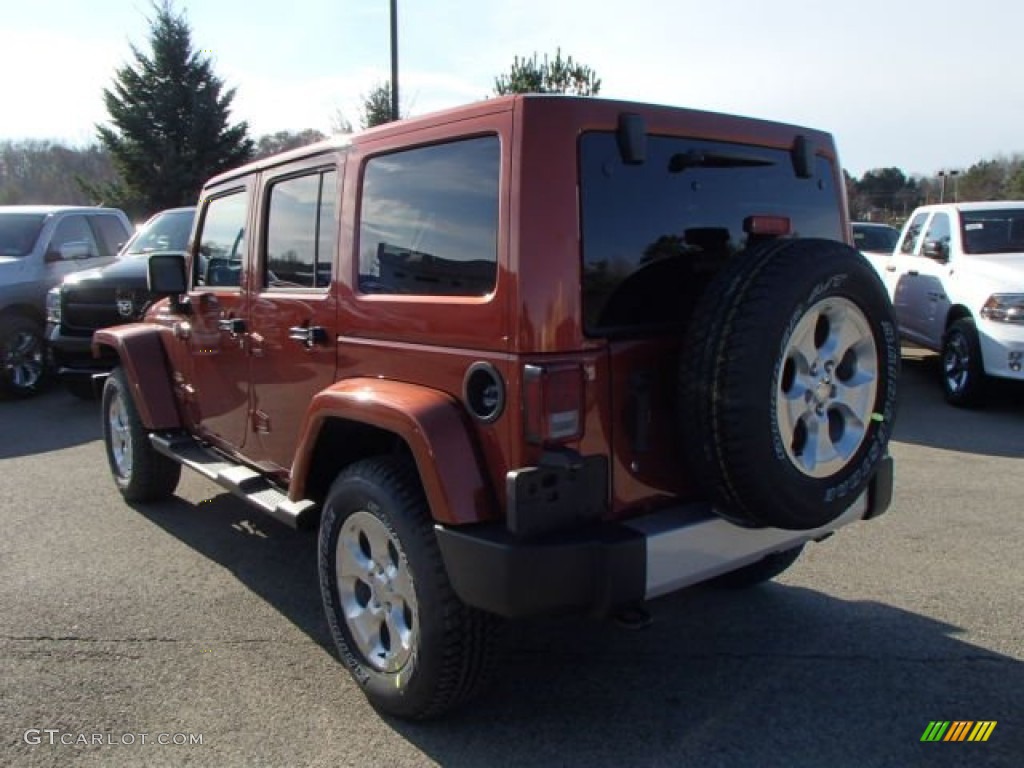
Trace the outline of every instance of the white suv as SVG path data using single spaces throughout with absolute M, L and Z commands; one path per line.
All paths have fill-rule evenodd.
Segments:
M 928 205 L 916 209 L 904 227 L 893 255 L 875 260 L 890 295 L 902 337 L 942 354 L 942 380 L 947 400 L 954 405 L 978 405 L 988 376 L 1024 380 L 1024 205 L 1024 201 Z

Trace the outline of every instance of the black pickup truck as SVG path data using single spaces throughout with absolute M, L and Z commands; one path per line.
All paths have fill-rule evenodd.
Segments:
M 101 268 L 73 273 L 47 295 L 47 337 L 52 363 L 66 388 L 78 397 L 91 400 L 96 396 L 92 378 L 94 374 L 109 371 L 116 362 L 115 357 L 94 359 L 91 349 L 92 333 L 100 328 L 138 321 L 154 299 L 147 287 L 147 267 L 149 255 L 159 252 L 185 252 L 195 213 L 195 207 L 167 209 L 152 216 L 124 246 L 113 263 Z

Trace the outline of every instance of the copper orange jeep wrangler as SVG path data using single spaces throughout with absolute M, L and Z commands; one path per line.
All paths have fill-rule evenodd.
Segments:
M 161 297 L 142 322 L 96 332 L 94 349 L 121 359 L 105 383 L 102 408 L 108 461 L 121 494 L 134 503 L 172 495 L 184 464 L 291 527 L 317 526 L 323 606 L 342 660 L 375 707 L 405 718 L 439 715 L 473 695 L 489 675 L 500 618 L 571 612 L 608 613 L 708 579 L 742 586 L 768 580 L 793 563 L 804 546 L 851 522 L 876 517 L 889 506 L 893 473 L 887 451 L 896 401 L 899 347 L 887 295 L 870 265 L 851 247 L 842 173 L 830 134 L 788 125 L 660 106 L 557 96 L 512 96 L 399 122 L 268 158 L 216 177 L 203 190 L 189 252 L 150 257 L 149 287 Z

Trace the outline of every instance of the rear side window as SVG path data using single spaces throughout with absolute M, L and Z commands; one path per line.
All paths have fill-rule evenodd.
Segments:
M 495 135 L 418 148 L 371 158 L 364 167 L 359 246 L 359 287 L 363 293 L 458 296 L 483 296 L 493 291 L 496 282 L 500 143 Z
M 812 179 L 797 178 L 790 154 L 784 150 L 671 137 L 649 137 L 647 160 L 639 166 L 622 163 L 614 134 L 592 132 L 580 137 L 580 154 L 584 317 L 587 333 L 599 335 L 681 324 L 711 277 L 734 254 L 748 245 L 743 220 L 753 215 L 789 217 L 793 236 L 843 240 L 842 207 L 831 164 L 826 158 L 818 158 Z
M 216 287 L 240 287 L 240 278 L 245 249 L 245 230 L 247 211 L 247 197 L 244 189 L 232 193 L 211 199 L 207 204 L 201 228 L 197 238 L 199 245 L 199 268 L 205 285 Z
M 129 239 L 131 234 L 120 219 L 116 216 L 107 214 L 98 214 L 90 217 L 103 256 L 114 256 Z
M 327 287 L 330 283 L 337 224 L 335 212 L 336 173 L 331 170 L 286 179 L 271 185 L 267 229 L 264 286 L 273 289 Z

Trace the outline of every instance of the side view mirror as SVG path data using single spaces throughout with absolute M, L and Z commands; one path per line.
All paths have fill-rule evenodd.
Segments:
M 188 291 L 186 257 L 180 253 L 155 253 L 148 256 L 147 273 L 148 287 L 150 292 L 160 297 L 172 297 L 172 307 L 180 310 L 182 306 L 180 296 Z
M 925 240 L 923 247 L 923 255 L 934 260 L 942 262 L 948 261 L 948 247 L 945 242 L 937 240 Z
M 62 244 L 56 248 L 51 247 L 46 254 L 45 260 L 49 262 L 63 261 L 87 258 L 94 256 L 88 243 L 84 241 L 76 241 Z

